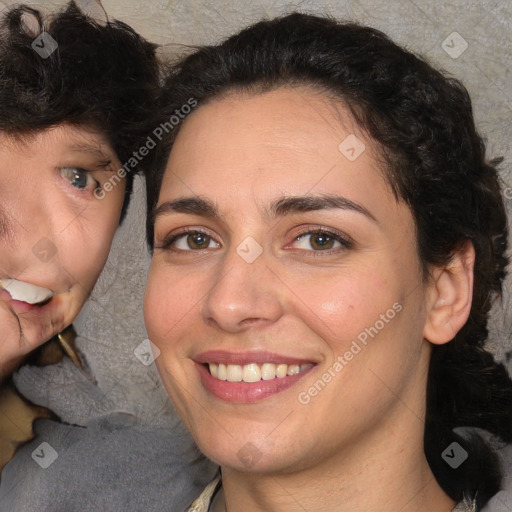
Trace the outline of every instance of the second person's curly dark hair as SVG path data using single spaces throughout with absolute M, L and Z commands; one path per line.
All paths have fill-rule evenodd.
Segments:
M 0 131 L 10 135 L 29 134 L 64 123 L 84 126 L 98 131 L 106 136 L 120 160 L 124 162 L 145 142 L 148 113 L 153 109 L 159 83 L 159 72 L 154 45 L 145 40 L 126 24 L 115 20 L 102 25 L 82 13 L 73 1 L 64 10 L 45 19 L 38 10 L 25 6 L 13 8 L 5 12 L 0 20 Z M 45 32 L 59 45 L 52 54 L 44 58 L 33 49 L 32 44 L 36 36 Z M 128 199 L 132 186 L 133 174 L 127 173 L 126 195 Z

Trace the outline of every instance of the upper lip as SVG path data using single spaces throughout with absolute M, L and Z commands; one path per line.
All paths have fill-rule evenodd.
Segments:
M 209 350 L 201 353 L 194 357 L 195 361 L 202 364 L 208 363 L 245 365 L 253 363 L 260 364 L 266 363 L 281 364 L 298 364 L 315 363 L 311 359 L 299 358 L 264 351 L 242 352 L 233 352 L 217 350 Z

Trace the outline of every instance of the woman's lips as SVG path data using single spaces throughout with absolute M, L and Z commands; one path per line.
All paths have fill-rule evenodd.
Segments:
M 203 385 L 213 394 L 222 400 L 243 403 L 254 402 L 272 396 L 289 388 L 304 377 L 315 365 L 315 363 L 273 354 L 233 354 L 221 352 L 212 352 L 203 354 L 195 360 Z

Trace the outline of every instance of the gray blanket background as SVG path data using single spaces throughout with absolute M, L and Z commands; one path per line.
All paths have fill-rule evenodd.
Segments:
M 138 179 L 128 217 L 118 231 L 108 263 L 90 299 L 75 325 L 79 334 L 78 345 L 85 355 L 97 384 L 92 384 L 68 363 L 43 369 L 23 368 L 16 377 L 17 386 L 32 400 L 55 410 L 70 426 L 46 421 L 38 423 L 38 438 L 21 451 L 5 472 L 0 491 L 0 512 L 57 511 L 179 510 L 213 473 L 213 467 L 204 468 L 165 394 L 153 365 L 145 366 L 133 352 L 147 338 L 143 325 L 141 304 L 148 261 L 143 229 L 145 212 L 142 182 Z M 293 2 L 272 0 L 104 0 L 103 4 L 110 17 L 127 22 L 149 39 L 163 45 L 161 52 L 166 56 L 182 52 L 183 45 L 215 42 L 237 29 L 258 19 L 296 10 L 334 15 L 339 18 L 358 21 L 380 29 L 411 50 L 425 56 L 434 64 L 463 81 L 472 96 L 478 126 L 487 141 L 490 156 L 503 156 L 502 174 L 505 187 L 512 186 L 512 5 L 510 0 L 387 0 L 309 0 Z M 512 282 L 509 278 L 504 299 L 494 310 L 490 346 L 498 359 L 504 360 L 511 347 L 512 311 L 510 294 Z M 59 458 L 45 470 L 39 467 L 30 455 L 47 439 Z M 512 500 L 503 494 L 495 498 L 490 510 L 512 512 Z M 47 11 L 65 3 L 49 1 L 41 7 Z M 512 212 L 512 192 L 512 187 L 506 192 L 508 210 Z M 95 12 L 93 0 L 84 0 L 78 3 Z M 180 463 L 194 462 L 187 472 L 181 470 Z M 40 7 L 43 2 L 26 2 Z

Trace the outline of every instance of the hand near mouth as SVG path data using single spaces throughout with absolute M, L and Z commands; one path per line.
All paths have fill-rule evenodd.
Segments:
M 23 327 L 23 309 L 43 307 L 50 302 L 54 295 L 53 291 L 12 279 L 0 279 L 0 381 L 12 373 L 27 354 L 48 340 L 48 336 L 27 336 Z M 21 307 L 22 312 L 18 311 Z
M 10 297 L 6 300 L 4 296 L 4 292 L 0 290 L 0 382 L 5 379 L 8 375 L 14 371 L 23 358 L 25 354 L 35 347 L 30 347 L 26 346 L 19 321 L 15 313 L 12 309 L 9 303 Z M 17 338 L 11 334 L 18 332 Z

